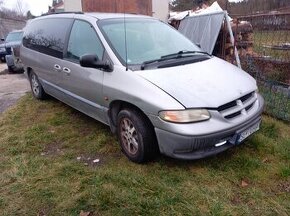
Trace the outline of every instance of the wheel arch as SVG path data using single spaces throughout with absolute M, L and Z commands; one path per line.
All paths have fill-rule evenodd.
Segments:
M 31 73 L 33 70 L 31 67 L 27 67 L 27 70 L 26 68 L 28 78 L 29 78 Z
M 108 114 L 111 130 L 114 134 L 117 132 L 117 121 L 118 113 L 122 110 L 127 108 L 128 109 L 133 109 L 137 111 L 141 114 L 143 115 L 143 116 L 153 128 L 154 128 L 153 124 L 144 112 L 144 111 L 135 105 L 131 103 L 125 101 L 119 100 L 114 100 L 116 101 L 112 101 L 109 106 Z

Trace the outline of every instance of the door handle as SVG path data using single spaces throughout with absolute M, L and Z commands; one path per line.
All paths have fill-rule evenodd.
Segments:
M 63 68 L 63 72 L 67 74 L 68 76 L 71 72 L 71 70 L 69 68 L 65 67 Z
M 55 64 L 54 67 L 54 71 L 60 72 L 61 70 L 61 66 L 57 64 Z

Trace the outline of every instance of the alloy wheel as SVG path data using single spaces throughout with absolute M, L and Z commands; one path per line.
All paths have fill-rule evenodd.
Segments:
M 121 129 L 120 133 L 122 141 L 124 147 L 126 152 L 131 155 L 135 155 L 138 151 L 139 146 L 138 141 L 138 136 L 137 131 L 132 122 L 129 118 L 123 118 L 121 121 Z
M 40 90 L 40 86 L 37 78 L 35 74 L 32 74 L 31 79 L 31 83 L 33 92 L 35 95 L 39 95 Z

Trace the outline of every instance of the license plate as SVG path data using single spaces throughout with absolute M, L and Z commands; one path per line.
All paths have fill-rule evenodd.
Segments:
M 248 137 L 260 129 L 260 122 L 257 123 L 251 127 L 246 130 L 242 132 L 238 135 L 237 144 L 241 143 L 243 141 Z

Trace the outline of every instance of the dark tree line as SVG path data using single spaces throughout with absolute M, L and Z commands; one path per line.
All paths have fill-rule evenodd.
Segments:
M 228 5 L 228 9 L 231 14 L 243 15 L 250 14 L 260 13 L 284 9 L 284 10 L 288 8 L 288 11 L 290 11 L 290 1 L 288 0 L 244 0 L 244 1 L 237 3 L 229 3 Z
M 28 11 L 25 14 L 23 8 L 21 1 L 22 0 L 18 0 L 17 3 L 13 9 L 11 9 L 3 7 L 3 0 L 0 0 L 0 18 L 12 19 L 19 20 L 25 20 L 35 18 L 35 16 L 30 13 L 32 12 Z
M 170 5 L 171 10 L 176 11 L 180 11 L 191 10 L 197 8 L 200 4 L 204 3 L 206 4 L 210 4 L 215 1 L 213 0 L 172 0 L 171 4 Z
M 217 1 L 224 10 L 228 10 L 230 14 L 244 15 L 249 14 L 254 14 L 258 12 L 264 12 L 276 10 L 281 9 L 281 8 L 290 11 L 290 0 L 244 0 L 240 2 L 234 3 L 236 2 L 229 2 L 226 0 L 217 0 Z M 210 5 L 215 1 L 213 0 L 173 0 L 170 6 L 172 11 L 181 11 L 195 9 L 200 5 L 203 3 Z

